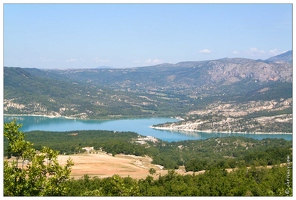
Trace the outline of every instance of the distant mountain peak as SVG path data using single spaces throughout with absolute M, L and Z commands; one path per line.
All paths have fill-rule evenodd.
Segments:
M 293 57 L 293 51 L 291 50 L 286 52 L 285 52 L 276 56 L 271 57 L 265 60 L 267 62 L 282 63 L 292 63 Z

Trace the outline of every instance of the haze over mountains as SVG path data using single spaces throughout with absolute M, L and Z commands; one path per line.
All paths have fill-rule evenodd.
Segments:
M 270 58 L 266 60 L 256 60 L 241 58 L 227 58 L 215 60 L 182 62 L 175 64 L 163 64 L 152 66 L 132 68 L 106 68 L 84 69 L 52 70 L 46 70 L 27 68 L 4 67 L 4 114 L 37 114 L 57 116 L 65 116 L 77 118 L 102 118 L 168 116 L 184 116 L 191 111 L 204 108 L 212 103 L 219 102 L 246 103 L 252 101 L 263 101 L 280 100 L 292 98 L 292 51 L 287 52 Z

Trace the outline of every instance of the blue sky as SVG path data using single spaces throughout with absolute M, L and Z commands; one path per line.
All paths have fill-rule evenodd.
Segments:
M 164 63 L 177 63 L 183 61 L 195 61 L 217 59 L 227 57 L 239 57 L 255 59 L 265 59 L 292 49 L 292 4 L 195 4 L 3 4 L 3 32 L 4 66 L 44 68 L 92 68 L 102 66 L 121 68 L 154 65 Z

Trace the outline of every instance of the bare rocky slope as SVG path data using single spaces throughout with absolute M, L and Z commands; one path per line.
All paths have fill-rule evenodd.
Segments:
M 166 130 L 189 131 L 212 132 L 223 132 L 230 133 L 234 132 L 239 133 L 292 133 L 292 125 L 293 121 L 292 114 L 292 97 L 287 99 L 281 99 L 278 101 L 273 100 L 271 101 L 252 101 L 245 103 L 230 103 L 216 102 L 207 106 L 203 109 L 193 110 L 187 113 L 186 117 L 179 122 L 162 124 L 153 126 L 153 128 Z

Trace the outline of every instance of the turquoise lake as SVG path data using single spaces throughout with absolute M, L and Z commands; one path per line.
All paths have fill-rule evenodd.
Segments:
M 286 140 L 292 140 L 292 134 L 249 134 L 227 133 L 215 133 L 193 132 L 165 131 L 167 130 L 156 130 L 149 127 L 161 123 L 178 121 L 177 119 L 169 118 L 155 118 L 133 119 L 107 120 L 80 120 L 61 118 L 53 118 L 37 116 L 4 116 L 4 122 L 10 122 L 15 118 L 19 124 L 23 124 L 20 130 L 26 132 L 34 130 L 53 131 L 64 131 L 87 130 L 101 130 L 124 131 L 130 131 L 135 132 L 141 135 L 148 136 L 153 136 L 162 140 L 170 142 L 172 141 L 191 140 L 199 140 L 214 137 L 240 136 L 257 139 L 261 140 L 265 138 L 282 138 Z

